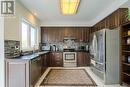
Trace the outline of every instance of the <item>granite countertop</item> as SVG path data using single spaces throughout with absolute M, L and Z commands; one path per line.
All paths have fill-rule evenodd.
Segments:
M 19 61 L 23 60 L 28 61 L 36 58 L 40 56 L 41 55 L 51 52 L 65 52 L 63 51 L 42 51 L 40 52 L 31 54 L 18 57 L 14 58 L 6 58 L 6 60 L 21 60 Z M 86 51 L 82 51 L 76 50 L 78 51 L 73 51 L 76 52 L 88 52 Z
M 73 52 L 87 52 L 89 51 L 80 50 L 76 50 Z M 65 51 L 49 51 L 52 52 L 67 52 Z
M 14 58 L 6 58 L 6 60 L 31 60 L 36 58 L 40 56 L 41 55 L 48 53 L 50 52 L 48 51 L 45 51 L 41 52 L 35 53 L 28 55 L 26 55 Z

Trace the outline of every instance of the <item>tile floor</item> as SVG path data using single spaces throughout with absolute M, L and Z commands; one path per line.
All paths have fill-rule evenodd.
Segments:
M 87 72 L 88 72 L 88 73 L 91 77 L 96 83 L 98 86 L 95 87 L 127 87 L 127 86 L 121 86 L 119 84 L 115 84 L 115 85 L 104 85 L 103 82 L 100 78 L 95 75 L 94 73 L 91 71 L 90 67 L 76 67 L 76 69 L 81 69 L 81 68 L 86 69 Z M 43 87 L 43 86 L 40 86 L 40 84 L 46 75 L 49 72 L 50 69 L 54 68 L 54 69 L 58 69 L 62 67 L 51 67 L 46 70 L 45 73 L 41 77 L 38 82 L 36 83 L 35 87 Z M 75 87 L 75 86 L 58 86 L 58 87 Z M 57 86 L 44 86 L 44 87 L 57 87 Z M 76 87 L 86 87 L 86 86 L 76 86 Z M 89 87 L 94 87 L 94 86 L 89 86 Z M 72 68 L 72 69 L 75 69 L 75 68 Z M 88 87 L 88 86 L 87 86 Z

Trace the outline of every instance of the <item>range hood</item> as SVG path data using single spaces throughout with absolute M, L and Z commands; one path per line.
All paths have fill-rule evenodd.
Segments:
M 64 40 L 77 40 L 75 39 L 77 38 L 73 37 L 66 36 L 65 38 L 64 36 Z

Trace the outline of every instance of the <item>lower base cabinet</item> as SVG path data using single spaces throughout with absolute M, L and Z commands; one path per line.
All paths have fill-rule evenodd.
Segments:
M 63 56 L 62 58 L 63 52 L 53 52 L 51 53 L 50 54 L 50 58 L 51 56 L 50 62 L 50 66 L 53 67 L 63 67 Z
M 77 52 L 77 66 L 79 67 L 90 66 L 90 60 L 89 53 L 85 52 Z
M 44 73 L 46 69 L 50 66 L 50 53 L 46 53 L 48 54 L 41 55 L 42 68 L 41 73 L 42 75 Z
M 21 61 L 15 60 L 17 61 L 7 60 L 6 63 L 6 87 L 30 87 L 30 81 L 29 83 L 30 79 L 29 76 L 30 78 L 29 74 L 30 76 L 29 71 L 30 73 L 29 66 L 29 62 L 27 61 Z
M 28 60 L 12 59 L 8 59 L 5 61 L 6 69 L 6 87 L 34 87 L 35 84 L 43 73 L 44 73 L 48 66 L 49 67 L 63 67 L 63 52 L 53 52 L 45 54 L 44 54 L 38 57 L 39 58 L 35 58 L 32 60 Z M 79 67 L 88 66 L 90 65 L 90 61 L 89 54 L 85 52 L 78 52 L 77 55 L 77 66 Z
M 63 52 L 51 52 L 50 55 L 50 67 L 63 67 Z M 90 66 L 90 60 L 89 53 L 85 52 L 77 52 L 77 66 L 79 67 Z
M 43 73 L 40 72 L 42 72 L 43 62 L 42 64 L 42 59 L 46 59 L 44 58 L 43 58 L 40 56 L 31 60 L 14 59 L 8 59 L 5 61 L 6 65 L 5 63 L 6 69 L 6 87 L 34 87 L 36 83 Z M 46 63 L 45 61 L 44 63 Z

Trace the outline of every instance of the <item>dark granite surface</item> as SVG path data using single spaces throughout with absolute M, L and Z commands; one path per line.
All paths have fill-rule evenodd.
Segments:
M 76 50 L 73 52 L 87 52 L 89 51 L 80 50 Z M 49 51 L 52 52 L 66 52 L 64 51 Z
M 65 52 L 63 51 L 42 51 L 40 52 L 31 54 L 18 57 L 12 58 L 7 58 L 9 59 L 22 60 L 31 60 L 36 58 L 40 56 L 41 55 L 51 52 Z M 86 52 L 87 54 L 87 51 L 73 51 L 76 52 Z
M 8 59 L 21 60 L 31 60 L 36 58 L 40 56 L 41 55 L 48 53 L 50 52 L 48 51 L 43 51 L 45 52 L 32 53 L 34 54 L 26 55 L 14 58 L 8 58 Z

